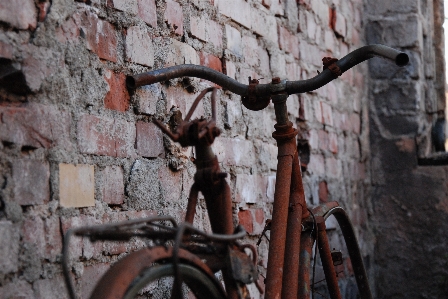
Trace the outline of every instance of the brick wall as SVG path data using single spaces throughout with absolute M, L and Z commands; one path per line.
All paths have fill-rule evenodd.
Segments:
M 0 243 L 0 297 L 21 296 L 28 298 L 65 298 L 60 262 L 61 239 L 67 229 L 82 225 L 104 223 L 160 214 L 169 214 L 181 221 L 194 172 L 191 149 L 184 149 L 166 139 L 150 121 L 154 116 L 168 120 L 176 109 L 185 115 L 199 91 L 209 86 L 209 82 L 197 79 L 182 79 L 140 88 L 131 94 L 125 87 L 125 75 L 186 63 L 206 65 L 244 83 L 251 77 L 265 83 L 275 76 L 292 80 L 312 78 L 322 67 L 322 56 L 341 57 L 363 45 L 363 3 L 359 0 L 281 0 L 196 0 L 192 1 L 158 0 L 99 0 L 77 1 L 20 0 L 0 5 L 0 59 L 1 63 L 0 118 L 0 239 L 9 241 Z M 290 119 L 300 129 L 299 144 L 310 149 L 308 169 L 304 176 L 307 199 L 311 206 L 335 199 L 347 208 L 355 226 L 370 275 L 374 277 L 373 244 L 370 165 L 368 81 L 367 68 L 365 63 L 345 73 L 341 78 L 314 92 L 290 97 L 288 104 Z M 222 167 L 229 174 L 235 221 L 243 224 L 249 233 L 248 242 L 256 243 L 267 218 L 271 217 L 276 165 L 276 147 L 271 135 L 274 122 L 273 106 L 255 113 L 242 107 L 240 98 L 225 91 L 219 91 L 217 124 L 224 132 L 213 145 Z M 80 239 L 72 247 L 73 271 L 77 291 L 86 299 L 98 277 L 116 260 L 141 244 L 92 244 Z M 404 43 L 397 44 L 393 39 L 382 41 L 392 46 L 414 47 L 420 40 L 410 33 Z M 344 297 L 351 298 L 356 290 L 351 277 L 341 280 Z M 198 206 L 197 226 L 207 230 L 209 226 L 202 203 Z M 264 274 L 267 261 L 265 239 L 260 246 L 259 271 Z M 198 106 L 195 116 L 210 115 L 210 103 L 206 100 Z M 421 28 L 411 13 L 408 19 L 412 30 Z M 372 65 L 369 75 L 384 73 Z M 350 264 L 347 260 L 345 273 L 350 274 Z M 406 69 L 412 79 L 414 68 Z M 337 233 L 333 238 L 337 244 L 339 239 Z M 254 299 L 259 295 L 252 289 Z

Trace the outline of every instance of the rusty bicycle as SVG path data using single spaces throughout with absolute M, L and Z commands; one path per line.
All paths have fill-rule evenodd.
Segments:
M 184 146 L 194 146 L 196 171 L 188 200 L 185 222 L 179 225 L 169 216 L 135 220 L 122 223 L 72 229 L 66 233 L 64 245 L 64 273 L 71 298 L 76 298 L 68 265 L 69 245 L 70 237 L 74 235 L 88 237 L 92 240 L 128 240 L 134 237 L 150 239 L 149 246 L 131 253 L 114 264 L 99 281 L 90 298 L 179 298 L 192 295 L 198 298 L 250 298 L 246 285 L 259 281 L 256 267 L 257 251 L 255 247 L 241 242 L 246 233 L 241 226 L 233 227 L 231 192 L 211 146 L 220 133 L 215 121 L 216 115 L 215 88 L 208 88 L 200 94 L 183 121 L 172 132 L 159 120 L 153 120 L 168 137 Z M 127 77 L 127 84 L 130 89 L 182 77 L 195 77 L 207 80 L 241 96 L 243 105 L 248 109 L 256 111 L 266 108 L 273 101 L 276 119 L 275 130 L 272 135 L 278 146 L 278 160 L 272 218 L 264 229 L 270 231 L 268 259 L 264 290 L 262 286 L 256 285 L 267 299 L 310 298 L 314 289 L 312 270 L 313 247 L 318 249 L 330 298 L 341 298 L 334 265 L 340 261 L 341 255 L 331 250 L 326 232 L 325 220 L 332 215 L 336 218 L 342 232 L 353 267 L 360 298 L 366 299 L 372 297 L 363 262 L 352 225 L 346 213 L 337 202 L 330 202 L 310 210 L 306 204 L 296 136 L 298 132 L 289 121 L 286 102 L 289 95 L 308 92 L 320 88 L 354 66 L 373 57 L 381 57 L 392 61 L 399 66 L 406 66 L 409 60 L 407 54 L 382 45 L 370 45 L 357 49 L 340 59 L 324 58 L 324 70 L 311 79 L 299 81 L 288 81 L 275 78 L 269 84 L 260 84 L 258 80 L 249 78 L 249 84 L 245 85 L 219 72 L 203 66 L 193 65 L 180 65 Z M 204 197 L 213 233 L 206 233 L 194 228 L 193 223 L 199 191 Z M 212 117 L 209 121 L 203 118 L 190 120 L 196 105 L 208 92 L 212 92 Z M 224 286 L 216 276 L 217 271 L 221 275 Z M 152 281 L 158 284 L 151 286 Z

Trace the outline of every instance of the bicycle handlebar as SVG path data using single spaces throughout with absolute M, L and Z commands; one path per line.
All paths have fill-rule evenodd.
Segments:
M 241 83 L 213 69 L 203 66 L 187 64 L 185 65 L 179 65 L 126 77 L 126 85 L 131 89 L 184 76 L 201 78 L 212 82 L 232 92 L 242 96 L 248 96 L 263 97 L 281 92 L 285 92 L 289 94 L 303 93 L 316 90 L 338 77 L 327 68 L 322 72 L 311 79 L 294 81 L 282 81 L 276 84 L 258 84 L 251 90 L 249 86 Z M 364 46 L 346 55 L 335 63 L 342 73 L 362 62 L 373 57 L 381 57 L 392 61 L 399 66 L 404 66 L 408 64 L 409 58 L 407 54 L 383 45 L 372 45 Z

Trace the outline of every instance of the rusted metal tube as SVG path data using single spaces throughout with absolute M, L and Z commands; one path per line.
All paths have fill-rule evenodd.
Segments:
M 193 184 L 190 190 L 190 192 L 188 200 L 187 209 L 185 218 L 185 222 L 192 224 L 193 224 L 196 208 L 198 196 L 198 186 L 195 184 Z
M 372 295 L 368 281 L 366 272 L 363 261 L 353 227 L 345 211 L 340 207 L 335 207 L 328 211 L 325 215 L 326 220 L 330 215 L 334 215 L 336 218 L 343 234 L 347 249 L 349 254 L 358 288 L 360 297 L 362 299 L 372 299 Z
M 286 243 L 285 248 L 284 275 L 282 289 L 282 299 L 297 299 L 299 270 L 300 244 L 302 228 L 302 221 L 303 217 L 307 217 L 308 211 L 307 211 L 299 160 L 298 159 L 298 152 L 296 152 L 293 162 L 291 181 L 291 187 L 288 218 Z
M 302 232 L 300 240 L 300 257 L 299 261 L 300 267 L 299 271 L 298 280 L 299 281 L 297 299 L 310 299 L 310 283 L 311 263 L 311 259 L 313 255 L 312 250 L 315 239 L 312 235 L 313 233 L 311 229 L 306 231 Z
M 338 284 L 338 282 L 336 274 L 332 260 L 331 251 L 326 232 L 325 220 L 323 217 L 317 216 L 316 221 L 318 229 L 318 247 L 324 272 L 325 274 L 326 281 L 330 296 L 333 299 L 342 299 Z

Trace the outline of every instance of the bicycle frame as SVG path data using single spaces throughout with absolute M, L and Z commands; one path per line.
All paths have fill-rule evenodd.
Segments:
M 345 212 L 333 203 L 315 210 L 311 216 L 306 204 L 296 140 L 297 131 L 288 120 L 286 101 L 289 94 L 302 93 L 314 90 L 328 83 L 352 67 L 363 61 L 376 56 L 392 60 L 399 66 L 407 65 L 409 59 L 406 54 L 382 45 L 371 45 L 358 49 L 339 60 L 332 58 L 325 58 L 323 72 L 311 79 L 300 81 L 287 81 L 274 78 L 270 84 L 259 84 L 257 80 L 249 80 L 249 85 L 242 84 L 218 72 L 203 66 L 189 65 L 176 66 L 127 77 L 127 86 L 132 89 L 145 85 L 185 76 L 197 77 L 208 80 L 242 96 L 245 107 L 251 110 L 260 110 L 266 107 L 271 99 L 274 105 L 276 120 L 275 130 L 272 135 L 277 142 L 278 150 L 278 159 L 268 258 L 265 299 L 310 298 L 309 272 L 309 264 L 314 238 L 317 238 L 318 245 L 331 298 L 341 298 L 325 229 L 325 218 L 334 213 L 340 225 L 349 250 L 359 288 L 363 290 L 363 298 L 371 298 L 369 286 L 366 279 L 366 274 L 352 227 Z M 229 234 L 233 232 L 230 190 L 223 177 L 219 177 L 219 165 L 210 147 L 210 144 L 196 144 L 198 174 L 195 178 L 195 184 L 192 188 L 191 198 L 196 198 L 198 190 L 202 192 L 206 201 L 213 232 L 223 234 Z M 223 273 L 229 298 L 238 298 L 235 290 L 229 284 L 228 273 Z M 193 222 L 195 199 L 189 202 L 186 222 Z M 184 145 L 193 145 L 190 141 Z

